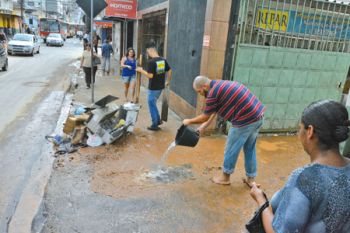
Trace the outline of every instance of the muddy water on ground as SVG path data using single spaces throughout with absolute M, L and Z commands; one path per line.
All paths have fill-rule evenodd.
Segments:
M 136 128 L 134 135 L 129 136 L 128 140 L 120 143 L 116 146 L 107 146 L 105 153 L 98 152 L 99 156 L 91 156 L 95 171 L 91 183 L 91 188 L 95 192 L 110 196 L 117 199 L 143 198 L 161 201 L 168 204 L 164 211 L 170 214 L 175 214 L 178 222 L 188 214 L 199 220 L 198 225 L 202 224 L 208 232 L 243 232 L 244 224 L 250 217 L 256 207 L 249 194 L 249 189 L 241 182 L 241 178 L 245 176 L 243 155 L 241 154 L 238 160 L 235 173 L 231 178 L 231 186 L 221 186 L 213 184 L 209 179 L 214 175 L 221 172 L 221 166 L 225 142 L 225 136 L 202 138 L 196 148 L 176 147 L 172 150 L 171 155 L 166 162 L 167 167 L 159 167 L 161 157 L 172 139 L 170 132 L 162 131 L 153 135 Z M 258 165 L 258 173 L 257 182 L 261 184 L 269 197 L 277 190 L 282 187 L 290 173 L 296 168 L 305 164 L 309 161 L 295 136 L 287 137 L 263 137 L 258 139 L 257 149 Z M 183 226 L 186 232 L 196 232 L 197 226 L 193 225 Z M 94 149 L 86 148 L 86 150 L 91 150 L 91 154 L 95 154 Z

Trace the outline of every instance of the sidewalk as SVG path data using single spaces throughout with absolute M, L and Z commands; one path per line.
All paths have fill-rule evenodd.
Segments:
M 255 202 L 250 198 L 249 190 L 240 179 L 245 176 L 243 154 L 240 155 L 230 186 L 220 186 L 212 183 L 210 179 L 215 173 L 220 172 L 226 136 L 216 135 L 201 138 L 196 148 L 177 147 L 171 152 L 166 165 L 179 168 L 191 174 L 181 178 L 181 174 L 170 182 L 158 182 L 145 179 L 145 174 L 157 166 L 163 154 L 174 139 L 177 129 L 181 124 L 181 119 L 169 110 L 169 121 L 161 125 L 162 131 L 154 132 L 145 129 L 151 124 L 147 103 L 146 89 L 142 87 L 140 101 L 142 106 L 134 132 L 115 144 L 102 146 L 97 148 L 83 148 L 68 157 L 59 157 L 48 187 L 45 202 L 48 218 L 43 232 L 146 232 L 244 232 L 244 225 L 249 219 L 256 208 Z M 263 136 L 258 139 L 257 149 L 258 161 L 258 173 L 257 182 L 261 184 L 269 197 L 284 184 L 292 170 L 309 162 L 296 136 L 287 136 L 269 137 Z M 96 78 L 95 91 L 95 101 L 109 94 L 121 97 L 116 103 L 123 104 L 123 84 L 118 76 L 103 76 L 99 73 Z M 85 89 L 84 79 L 78 79 L 79 85 L 74 98 L 75 102 L 91 104 L 91 89 Z

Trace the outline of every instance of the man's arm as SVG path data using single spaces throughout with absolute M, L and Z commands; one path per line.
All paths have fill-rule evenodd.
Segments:
M 172 70 L 170 69 L 167 73 L 167 80 L 165 85 L 166 85 L 167 88 L 170 84 L 170 82 L 172 78 Z
M 214 119 L 216 115 L 216 113 L 214 113 L 210 115 L 210 117 L 206 122 L 202 123 L 200 127 L 199 126 L 197 130 L 202 134 L 203 134 L 205 129 L 211 124 Z
M 136 71 L 141 73 L 142 74 L 143 74 L 148 78 L 152 79 L 153 77 L 153 73 L 149 73 L 146 71 L 141 67 L 137 67 L 136 70 Z
M 184 119 L 183 122 L 184 125 L 196 124 L 200 124 L 208 121 L 211 116 L 211 115 L 202 114 L 194 118 L 190 119 Z

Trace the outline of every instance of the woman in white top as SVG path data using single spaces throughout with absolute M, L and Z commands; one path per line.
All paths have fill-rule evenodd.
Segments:
M 87 87 L 87 89 L 89 89 L 91 84 L 91 46 L 90 44 L 86 44 L 86 50 L 84 50 L 83 55 L 82 53 L 80 68 L 83 68 L 83 70 L 85 74 L 85 79 Z M 93 68 L 93 84 L 95 81 L 95 77 L 97 69 L 97 65 L 96 64 Z

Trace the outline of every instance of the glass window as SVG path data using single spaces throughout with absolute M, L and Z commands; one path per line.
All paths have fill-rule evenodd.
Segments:
M 14 36 L 14 40 L 23 41 L 33 41 L 33 36 L 25 34 L 17 34 Z
M 164 56 L 164 49 L 165 31 L 166 13 L 165 11 L 161 11 L 154 14 L 153 13 L 149 15 L 145 15 L 142 22 L 142 51 L 141 51 L 143 58 L 143 66 L 145 67 L 147 63 L 146 48 L 146 47 L 149 43 L 153 43 L 156 47 L 160 56 Z

